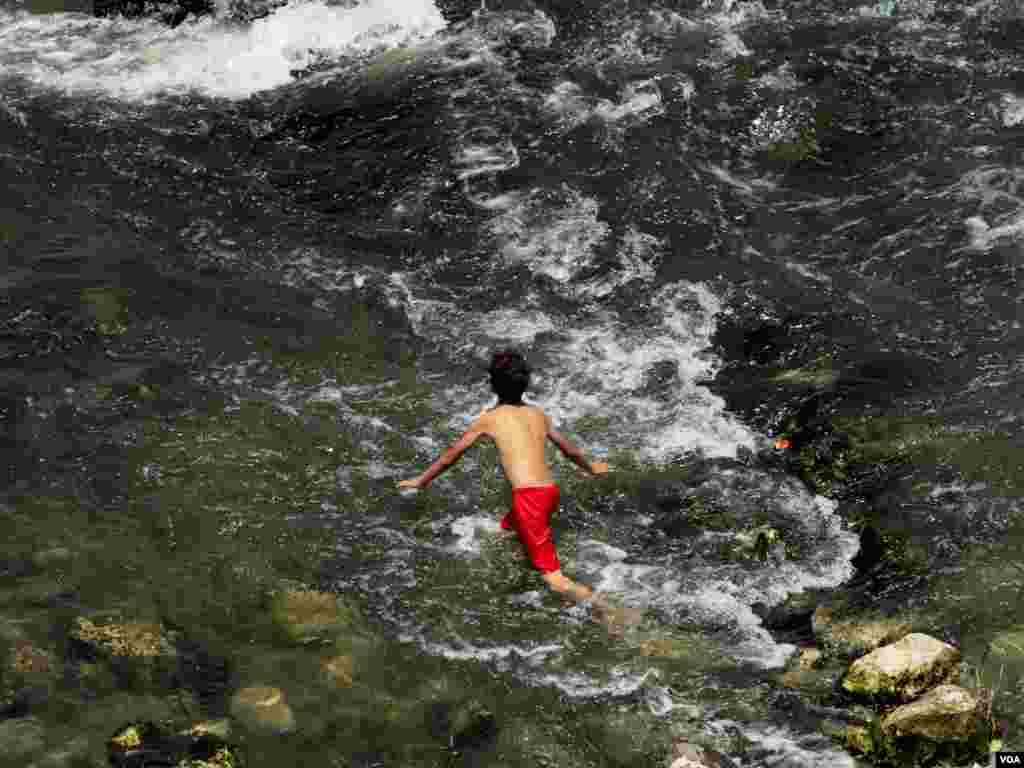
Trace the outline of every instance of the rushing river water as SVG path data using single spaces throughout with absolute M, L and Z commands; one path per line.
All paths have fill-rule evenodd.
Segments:
M 791 401 L 777 395 L 787 367 L 818 371 L 804 395 L 843 379 L 872 382 L 862 413 L 881 419 L 929 420 L 936 461 L 912 465 L 885 497 L 888 525 L 919 549 L 923 570 L 888 596 L 982 667 L 990 635 L 1024 619 L 1017 594 L 1022 444 L 1024 173 L 1024 26 L 1013 2 L 562 2 L 474 3 L 390 0 L 337 4 L 295 0 L 251 21 L 223 10 L 170 27 L 153 18 L 95 18 L 38 1 L 0 7 L 0 205 L 3 494 L 6 538 L 2 617 L 59 657 L 69 616 L 102 609 L 172 619 L 230 671 L 212 689 L 256 682 L 284 687 L 297 713 L 298 732 L 251 750 L 253 765 L 437 765 L 446 744 L 422 719 L 433 698 L 475 695 L 495 714 L 499 735 L 458 758 L 474 765 L 660 765 L 671 737 L 703 738 L 748 766 L 852 765 L 778 680 L 801 640 L 766 628 L 765 611 L 804 591 L 840 588 L 856 574 L 858 504 L 802 482 L 771 447 Z M 522 348 L 536 371 L 531 397 L 589 452 L 608 455 L 621 476 L 589 481 L 558 465 L 565 503 L 554 529 L 565 571 L 645 613 L 643 626 L 616 638 L 553 598 L 497 529 L 508 500 L 490 448 L 476 449 L 426 492 L 402 496 L 394 483 L 423 470 L 491 400 L 483 369 L 494 348 Z M 352 693 L 318 694 L 307 659 L 249 626 L 247 586 L 217 568 L 218 557 L 354 597 L 385 645 L 365 658 Z M 159 691 L 96 691 L 65 674 L 32 709 L 51 749 L 83 739 L 94 752 L 121 720 L 162 714 Z M 750 528 L 763 523 L 785 532 L 786 545 L 766 560 L 734 556 L 737 531 L 721 526 L 663 535 L 664 488 L 676 486 Z M 1024 726 L 1024 691 L 1012 673 L 995 698 L 1013 741 Z M 194 716 L 217 717 L 225 705 L 216 692 L 193 702 Z M 56 572 L 34 554 L 57 547 L 71 552 Z M 754 370 L 779 372 L 770 398 Z M 964 450 L 943 448 L 963 435 L 984 437 Z M 650 653 L 651 642 L 673 642 L 671 653 Z

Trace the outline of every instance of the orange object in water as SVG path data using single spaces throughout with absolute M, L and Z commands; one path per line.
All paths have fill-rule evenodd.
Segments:
M 778 438 L 775 443 L 775 448 L 780 450 L 787 449 L 791 447 L 791 443 L 788 439 L 784 438 Z

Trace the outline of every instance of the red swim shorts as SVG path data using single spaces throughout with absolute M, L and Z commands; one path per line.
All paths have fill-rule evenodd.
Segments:
M 506 530 L 515 530 L 526 549 L 528 556 L 536 569 L 542 573 L 549 573 L 560 569 L 560 564 L 553 544 L 550 523 L 550 515 L 558 507 L 560 498 L 558 485 L 553 484 L 545 486 L 529 486 L 512 489 L 512 510 L 501 520 L 501 527 Z

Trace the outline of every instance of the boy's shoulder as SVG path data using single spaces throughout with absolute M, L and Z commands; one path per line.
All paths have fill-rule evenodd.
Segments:
M 547 422 L 548 418 L 544 410 L 538 406 L 528 403 L 522 405 L 512 406 L 498 403 L 485 409 L 477 419 L 481 422 L 495 422 L 507 419 L 534 418 L 541 417 Z

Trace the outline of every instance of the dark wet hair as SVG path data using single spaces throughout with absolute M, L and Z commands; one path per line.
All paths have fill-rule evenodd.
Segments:
M 522 355 L 514 351 L 507 350 L 496 352 L 493 356 L 488 371 L 492 388 L 498 396 L 500 402 L 517 403 L 521 401 L 523 394 L 529 385 L 531 370 Z

